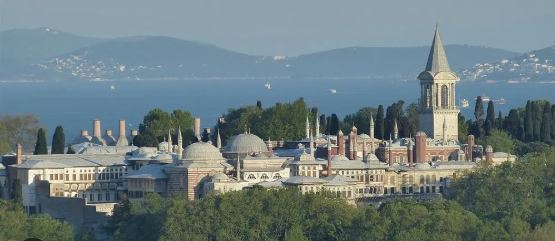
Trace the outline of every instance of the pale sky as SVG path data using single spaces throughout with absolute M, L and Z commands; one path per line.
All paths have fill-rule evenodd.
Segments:
M 0 29 L 48 27 L 76 34 L 97 37 L 116 37 L 138 35 L 161 35 L 205 42 L 240 52 L 259 55 L 295 55 L 348 46 L 425 46 L 430 45 L 435 24 L 439 22 L 443 43 L 448 44 L 467 44 L 501 48 L 522 52 L 555 45 L 555 0 L 356 0 L 123 0 L 0 0 Z

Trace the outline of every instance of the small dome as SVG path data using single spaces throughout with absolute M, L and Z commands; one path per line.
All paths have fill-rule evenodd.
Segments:
M 371 137 L 367 134 L 363 133 L 363 134 L 358 135 L 359 138 L 366 139 L 371 139 Z
M 137 149 L 132 152 L 133 156 L 138 157 L 150 157 L 156 154 L 156 150 L 153 148 L 146 147 L 142 147 Z
M 183 153 L 183 159 L 190 161 L 217 161 L 224 160 L 219 150 L 211 144 L 203 142 L 196 142 L 186 147 Z
M 240 134 L 231 138 L 229 142 L 225 147 L 224 150 L 225 153 L 245 153 L 247 154 L 268 152 L 266 145 L 262 139 L 255 135 L 246 133 L 244 134 Z
M 172 163 L 173 161 L 173 157 L 169 154 L 165 153 L 161 153 L 154 157 L 153 159 L 161 163 Z
M 211 180 L 214 182 L 226 182 L 230 181 L 230 178 L 226 175 L 222 173 L 218 173 L 214 174 L 211 178 Z

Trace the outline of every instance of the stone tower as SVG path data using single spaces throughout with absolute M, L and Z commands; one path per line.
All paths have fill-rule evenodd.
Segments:
M 460 78 L 450 69 L 445 51 L 442 44 L 438 28 L 436 27 L 435 33 L 425 70 L 419 74 L 418 78 L 421 86 L 419 124 L 419 129 L 424 132 L 430 137 L 437 140 L 447 139 L 448 140 L 458 140 L 458 116 L 459 110 L 456 105 L 455 100 L 455 91 L 456 83 Z

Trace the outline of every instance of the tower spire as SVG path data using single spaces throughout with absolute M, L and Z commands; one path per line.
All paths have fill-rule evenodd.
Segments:
M 444 72 L 451 72 L 448 62 L 447 58 L 440 36 L 438 25 L 436 24 L 435 32 L 434 37 L 431 48 L 429 54 L 427 64 L 425 70 L 433 73 Z
M 168 149 L 167 150 L 168 154 L 170 152 L 172 152 L 173 141 L 172 140 L 171 135 L 171 131 L 172 130 L 168 129 L 168 133 L 167 146 Z
M 177 152 L 177 156 L 179 160 L 182 158 L 183 146 L 183 141 L 180 126 L 178 129 L 178 143 Z
M 308 116 L 308 113 L 306 117 L 305 130 L 305 138 L 308 139 L 310 138 L 310 124 Z
M 397 122 L 398 121 L 394 120 L 394 124 L 393 135 L 393 139 L 396 140 L 398 139 L 398 131 L 399 133 L 398 128 Z
M 370 121 L 369 135 L 371 139 L 374 139 L 374 131 L 375 127 L 374 120 L 372 114 L 371 112 Z
M 216 145 L 217 148 L 220 149 L 222 148 L 221 138 L 219 130 L 219 127 L 217 130 Z
M 314 118 L 316 118 L 315 123 L 315 130 L 314 134 L 316 138 L 318 138 L 320 134 L 320 124 L 319 117 L 318 113 L 316 113 L 316 117 Z

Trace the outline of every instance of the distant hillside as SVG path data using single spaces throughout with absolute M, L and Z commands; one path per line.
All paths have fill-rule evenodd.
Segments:
M 512 58 L 504 58 L 495 62 L 482 62 L 461 72 L 466 79 L 478 81 L 490 81 L 518 83 L 533 82 L 555 82 L 555 46 L 554 46 L 538 50 L 537 50 Z
M 291 60 L 292 69 L 298 74 L 302 76 L 365 77 L 381 77 L 390 78 L 392 77 L 414 79 L 424 69 L 429 51 L 429 46 L 423 47 L 355 47 L 343 48 L 301 56 Z M 491 61 L 509 57 L 517 56 L 518 53 L 499 49 L 464 45 L 448 45 L 445 46 L 451 68 L 455 71 L 472 66 L 478 62 Z
M 414 80 L 417 74 L 424 68 L 430 46 L 416 47 L 353 47 L 337 49 L 294 57 L 270 56 L 252 56 L 223 49 L 212 45 L 166 37 L 151 36 L 110 39 L 97 39 L 73 35 L 46 28 L 30 30 L 11 30 L 0 32 L 0 80 L 122 80 L 148 79 L 157 80 L 163 79 L 242 78 L 394 78 L 401 80 Z M 446 49 L 452 69 L 457 71 L 470 68 L 478 63 L 488 62 L 517 57 L 518 53 L 499 49 L 462 45 L 447 45 Z

